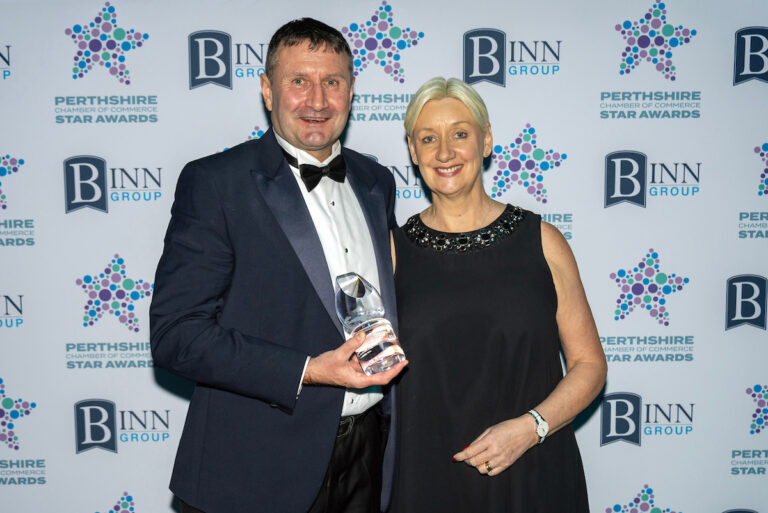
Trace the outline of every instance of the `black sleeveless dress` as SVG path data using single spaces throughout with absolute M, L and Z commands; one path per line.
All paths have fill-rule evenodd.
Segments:
M 426 512 L 446 512 L 589 513 L 583 469 L 573 430 L 570 424 L 525 453 L 518 461 L 497 476 L 489 477 L 464 463 L 451 461 L 453 456 L 490 426 L 526 413 L 549 395 L 562 378 L 556 318 L 557 300 L 552 278 L 542 250 L 539 215 L 508 205 L 502 215 L 488 227 L 462 235 L 433 231 L 414 215 L 394 236 L 397 260 L 395 278 L 399 320 L 399 337 L 410 363 L 398 386 L 398 462 L 391 513 Z

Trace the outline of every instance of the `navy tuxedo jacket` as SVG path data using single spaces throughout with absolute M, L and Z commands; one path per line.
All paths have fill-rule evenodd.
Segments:
M 303 512 L 310 507 L 319 490 L 332 451 L 342 407 L 344 388 L 305 385 L 297 399 L 297 391 L 306 358 L 339 347 L 345 338 L 334 308 L 334 288 L 318 235 L 296 181 L 271 130 L 261 138 L 187 164 L 180 175 L 163 253 L 156 272 L 154 296 L 150 311 L 152 355 L 156 364 L 197 383 L 189 408 L 171 480 L 171 490 L 189 504 L 208 513 L 238 513 L 264 511 Z M 394 227 L 394 178 L 384 167 L 351 150 L 341 149 L 349 170 L 347 176 L 361 206 L 374 246 L 382 295 L 389 320 L 397 322 L 388 229 Z M 385 460 L 383 497 L 387 503 L 391 483 L 393 443 L 389 443 Z M 385 410 L 394 414 L 392 391 L 385 398 Z

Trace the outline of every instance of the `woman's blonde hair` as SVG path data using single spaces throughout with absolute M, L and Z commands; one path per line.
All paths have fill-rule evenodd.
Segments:
M 428 101 L 446 98 L 451 98 L 461 101 L 468 109 L 484 133 L 489 121 L 486 105 L 478 93 L 471 86 L 460 80 L 455 78 L 446 79 L 442 77 L 435 77 L 424 83 L 412 97 L 406 111 L 404 124 L 407 135 L 411 136 L 417 119 L 424 106 Z

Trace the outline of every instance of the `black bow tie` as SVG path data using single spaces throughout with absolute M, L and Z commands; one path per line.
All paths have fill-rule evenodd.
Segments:
M 312 191 L 318 184 L 322 178 L 326 176 L 340 183 L 344 183 L 346 172 L 346 166 L 342 155 L 340 154 L 336 157 L 328 164 L 324 166 L 316 166 L 309 164 L 298 164 L 298 159 L 284 150 L 282 150 L 290 166 L 299 169 L 300 176 L 308 191 Z

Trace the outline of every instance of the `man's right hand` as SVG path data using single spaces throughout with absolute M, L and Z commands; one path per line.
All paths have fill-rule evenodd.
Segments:
M 329 385 L 355 389 L 360 389 L 375 385 L 387 385 L 409 363 L 406 359 L 387 371 L 369 376 L 364 373 L 354 352 L 363 344 L 366 335 L 362 332 L 348 340 L 335 350 L 328 351 L 310 359 L 307 365 L 302 384 L 309 385 Z

